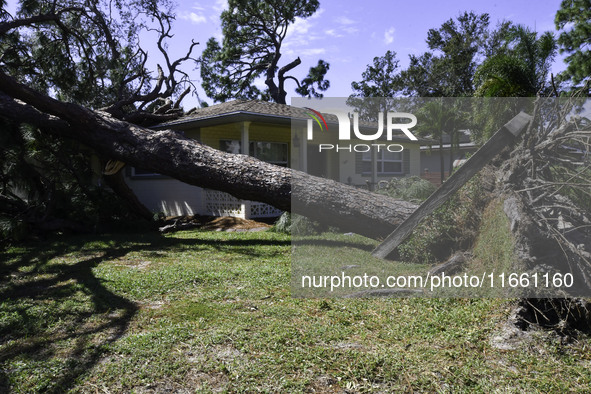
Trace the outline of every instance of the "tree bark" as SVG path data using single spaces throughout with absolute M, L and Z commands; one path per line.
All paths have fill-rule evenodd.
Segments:
M 103 156 L 122 161 L 128 164 L 170 176 L 186 183 L 202 187 L 223 191 L 242 199 L 264 202 L 286 211 L 291 211 L 338 226 L 344 230 L 375 238 L 383 237 L 392 231 L 418 207 L 414 204 L 361 190 L 341 183 L 266 163 L 249 156 L 225 153 L 197 142 L 171 130 L 155 131 L 115 119 L 105 113 L 94 111 L 72 103 L 64 103 L 46 96 L 18 83 L 4 74 L 0 75 L 0 116 L 16 121 L 35 125 L 44 132 L 75 140 L 90 147 Z
M 440 166 L 440 183 L 443 184 L 445 178 L 444 173 L 445 169 L 444 162 L 443 141 L 443 133 L 442 131 L 440 132 L 439 145 Z
M 142 204 L 135 194 L 125 182 L 123 175 L 123 170 L 119 170 L 117 173 L 110 175 L 105 175 L 104 178 L 106 185 L 110 187 L 118 196 L 124 199 L 130 209 L 138 216 L 146 220 L 153 220 L 154 215 L 146 206 Z

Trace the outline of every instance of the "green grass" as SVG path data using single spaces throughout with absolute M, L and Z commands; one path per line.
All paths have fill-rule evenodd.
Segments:
M 510 222 L 503 210 L 503 206 L 501 201 L 495 200 L 488 205 L 484 211 L 479 233 L 473 249 L 474 258 L 471 265 L 472 270 L 476 273 L 496 271 L 509 273 L 518 269 L 514 265 L 514 243 L 510 229 Z
M 290 297 L 290 237 L 276 233 L 225 233 L 192 231 L 172 235 L 142 234 L 64 237 L 12 247 L 0 253 L 0 392 L 159 392 L 181 390 L 243 392 L 266 391 L 295 392 L 381 391 L 458 392 L 528 392 L 587 391 L 591 383 L 590 339 L 583 335 L 573 343 L 562 345 L 549 334 L 513 350 L 494 349 L 490 340 L 507 318 L 509 302 L 496 299 L 299 299 Z M 355 241 L 349 247 L 364 249 L 363 243 Z M 351 242 L 349 237 L 336 237 L 339 242 Z
M 378 246 L 380 242 L 354 234 L 345 235 L 333 233 L 324 233 L 319 235 L 300 237 L 294 236 L 292 254 L 292 283 L 293 295 L 297 297 L 330 297 L 351 295 L 360 291 L 381 289 L 381 287 L 373 288 L 369 286 L 361 288 L 354 288 L 343 287 L 332 289 L 330 287 L 302 288 L 302 276 L 326 277 L 346 275 L 350 277 L 378 277 L 381 283 L 386 283 L 387 276 L 423 275 L 428 271 L 429 265 L 412 263 L 394 264 L 390 261 L 379 259 L 371 255 L 371 251 Z

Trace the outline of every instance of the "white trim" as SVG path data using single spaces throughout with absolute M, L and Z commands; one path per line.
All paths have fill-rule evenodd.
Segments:
M 378 152 L 372 150 L 372 152 L 369 160 L 365 159 L 363 153 L 369 153 L 367 152 L 363 152 L 361 157 L 362 167 L 364 162 L 369 162 L 371 166 L 370 171 L 362 171 L 362 175 L 370 175 L 374 176 L 383 175 L 400 175 L 404 174 L 404 156 L 402 152 L 390 152 L 393 153 L 400 153 L 400 159 L 396 159 L 384 158 L 384 150 L 381 150 Z M 400 163 L 400 172 L 392 172 L 384 171 L 384 163 Z M 380 153 L 382 157 L 378 157 L 378 153 Z M 379 170 L 380 166 L 382 171 Z
M 472 143 L 461 143 L 457 146 L 460 148 L 473 148 L 477 147 L 476 144 Z M 435 149 L 439 149 L 440 145 L 432 145 L 430 146 L 420 146 L 420 150 L 424 151 L 430 149 L 434 150 Z M 443 144 L 443 149 L 449 149 L 451 145 L 449 144 Z

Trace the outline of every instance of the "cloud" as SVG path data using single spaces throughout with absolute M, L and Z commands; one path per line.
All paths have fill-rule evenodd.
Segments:
M 187 20 L 194 24 L 201 24 L 209 21 L 216 24 L 219 23 L 219 18 L 222 12 L 228 8 L 228 4 L 227 0 L 217 0 L 206 3 L 208 4 L 204 6 L 199 2 L 194 2 L 188 10 L 179 10 L 178 15 L 180 19 Z
M 180 16 L 182 20 L 183 19 L 188 20 L 195 24 L 205 23 L 207 20 L 207 18 L 194 12 L 190 12 L 189 14 L 184 14 Z
M 343 35 L 336 32 L 335 29 L 327 29 L 329 30 L 325 30 L 325 34 L 329 36 L 337 38 L 342 37 L 343 37 Z
M 357 22 L 345 16 L 339 16 L 341 17 L 337 17 L 335 20 L 338 24 L 345 25 L 352 25 L 357 23 Z
M 212 6 L 213 10 L 221 14 L 221 12 L 227 9 L 228 9 L 228 1 L 226 0 L 215 0 L 214 4 Z
M 302 51 L 307 50 L 310 42 L 320 39 L 320 35 L 311 31 L 316 24 L 316 20 L 323 14 L 324 9 L 319 9 L 315 14 L 310 17 L 305 19 L 297 17 L 294 22 L 288 26 L 288 31 L 285 39 L 283 43 L 283 49 L 286 55 L 292 55 L 296 53 L 300 54 Z
M 253 85 L 254 85 L 261 90 L 264 90 L 268 88 L 268 87 L 265 82 L 265 78 L 263 77 L 258 77 L 253 81 Z
M 384 36 L 384 43 L 387 45 L 391 44 L 394 40 L 395 27 L 390 27 L 389 29 L 385 31 Z
M 290 25 L 288 27 L 288 32 L 291 34 L 307 34 L 310 29 L 312 26 L 312 22 L 309 20 L 297 17 L 294 22 Z
M 323 54 L 327 51 L 323 48 L 311 48 L 307 49 L 303 49 L 298 52 L 302 55 L 300 56 L 314 56 Z
M 334 19 L 337 25 L 337 29 L 331 29 L 325 32 L 327 35 L 335 37 L 342 37 L 345 33 L 350 35 L 359 32 L 359 29 L 354 25 L 357 25 L 357 21 L 354 20 L 345 16 L 340 16 Z
M 343 31 L 349 34 L 353 34 L 359 32 L 359 29 L 355 27 L 351 26 L 343 28 L 340 30 Z
M 321 55 L 327 53 L 326 48 L 319 48 L 321 47 L 314 48 L 310 48 L 303 45 L 290 45 L 283 48 L 282 51 L 283 54 L 289 57 L 294 57 L 298 56 L 305 57 L 309 56 L 311 57 Z

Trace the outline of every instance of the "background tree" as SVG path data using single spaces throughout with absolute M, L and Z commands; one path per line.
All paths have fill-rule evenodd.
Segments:
M 421 55 L 410 55 L 410 63 L 407 69 L 398 72 L 398 62 L 395 58 L 395 53 L 389 51 L 382 57 L 375 57 L 373 65 L 369 65 L 362 75 L 363 81 L 352 83 L 353 94 L 347 102 L 359 109 L 365 105 L 357 97 L 393 97 L 402 94 L 417 97 L 452 97 L 471 96 L 474 92 L 473 78 L 478 62 L 478 55 L 484 53 L 487 45 L 489 18 L 488 14 L 477 15 L 472 12 L 464 12 L 455 19 L 450 19 L 442 24 L 439 29 L 429 29 L 426 41 L 430 50 Z M 445 132 L 450 136 L 450 174 L 453 166 L 453 150 L 459 143 L 459 128 L 447 127 Z M 432 136 L 439 140 L 441 149 L 443 145 L 443 132 L 430 129 Z M 441 181 L 443 182 L 445 169 L 442 155 L 440 165 Z
M 224 38 L 221 46 L 214 37 L 209 39 L 201 60 L 201 69 L 202 85 L 207 95 L 217 102 L 223 102 L 231 98 L 236 98 L 272 100 L 285 105 L 287 93 L 285 85 L 289 79 L 297 84 L 297 93 L 303 96 L 322 97 L 322 92 L 329 88 L 329 82 L 324 79 L 330 65 L 321 59 L 316 66 L 311 68 L 307 76 L 300 81 L 288 73 L 302 63 L 299 57 L 290 61 L 281 67 L 279 65 L 283 43 L 287 35 L 289 26 L 298 18 L 307 18 L 314 14 L 319 6 L 318 0 L 296 0 L 292 1 L 272 0 L 230 0 L 228 9 L 221 14 L 221 22 Z M 262 77 L 267 88 L 261 91 L 256 85 L 256 81 Z
M 476 68 L 479 63 L 479 54 L 484 54 L 491 46 L 486 44 L 490 36 L 488 29 L 489 21 L 488 14 L 477 15 L 472 12 L 464 12 L 455 19 L 450 19 L 442 24 L 440 28 L 428 30 L 426 42 L 430 51 L 420 55 L 410 54 L 410 65 L 404 70 L 399 70 L 399 64 L 395 52 L 388 51 L 384 56 L 374 58 L 373 65 L 369 65 L 362 75 L 363 81 L 352 82 L 353 96 L 360 97 L 389 97 L 404 94 L 409 96 L 424 97 L 448 97 L 471 96 L 474 91 L 473 79 Z
M 589 48 L 591 44 L 591 0 L 563 0 L 555 18 L 556 29 L 562 30 L 559 36 L 558 41 L 561 53 L 567 53 L 568 55 L 565 60 L 567 64 L 567 68 L 560 76 L 562 80 L 570 80 L 574 85 L 578 85 L 584 82 L 588 82 L 591 74 L 591 51 Z M 589 88 L 588 84 L 586 90 L 589 95 Z
M 438 98 L 436 99 L 431 99 L 421 106 L 418 115 L 421 126 L 419 131 L 420 135 L 427 136 L 438 140 L 439 144 L 440 168 L 440 180 L 442 184 L 445 178 L 444 169 L 445 171 L 443 146 L 444 142 L 444 135 L 452 136 L 457 135 L 456 131 L 460 129 L 464 124 L 462 120 L 463 115 L 462 104 L 466 101 L 452 98 Z M 453 144 L 457 145 L 459 142 L 450 140 L 450 148 L 449 157 L 450 161 L 448 170 L 450 175 L 453 170 Z
M 394 97 L 402 90 L 402 81 L 400 77 L 400 68 L 398 59 L 396 59 L 396 52 L 391 51 L 387 51 L 385 55 L 381 57 L 374 57 L 373 64 L 369 64 L 366 69 L 362 74 L 362 80 L 358 82 L 352 82 L 351 86 L 354 93 L 348 98 L 347 103 L 356 109 L 365 120 L 377 121 L 376 114 L 384 110 L 392 109 L 391 100 L 388 99 Z
M 411 54 L 409 67 L 400 74 L 405 86 L 405 93 L 412 96 L 427 97 L 461 97 L 472 96 L 474 92 L 473 78 L 479 61 L 479 56 L 485 52 L 487 39 L 489 38 L 489 15 L 485 13 L 478 15 L 472 12 L 464 12 L 455 19 L 450 19 L 442 24 L 440 28 L 428 30 L 426 42 L 430 51 L 418 56 Z M 441 151 L 443 147 L 443 133 L 448 133 L 450 142 L 450 160 L 449 173 L 453 168 L 453 152 L 459 145 L 459 128 L 449 126 L 444 130 L 431 130 L 433 137 L 439 139 Z M 439 120 L 434 121 L 433 125 L 444 121 L 444 110 L 440 108 L 438 116 Z M 442 155 L 440 165 L 441 181 L 443 182 L 445 169 Z
M 354 97 L 390 97 L 401 90 L 401 84 L 399 60 L 396 57 L 396 52 L 388 50 L 383 57 L 374 57 L 373 64 L 367 66 L 366 70 L 362 74 L 362 80 L 358 82 L 351 82 Z
M 548 95 L 552 92 L 549 80 L 549 72 L 557 50 L 556 40 L 551 32 L 547 32 L 540 35 L 526 27 L 522 25 L 510 25 L 508 28 L 504 27 L 503 38 L 496 50 L 478 68 L 474 77 L 474 83 L 477 88 L 475 92 L 477 96 L 490 97 L 529 97 L 537 94 Z
M 407 94 L 425 97 L 450 97 L 469 96 L 474 92 L 473 78 L 478 62 L 478 54 L 483 51 L 485 40 L 488 36 L 489 17 L 487 13 L 478 15 L 471 12 L 464 12 L 458 16 L 456 20 L 450 19 L 442 24 L 439 29 L 429 29 L 426 42 L 430 51 L 420 56 L 410 55 L 410 66 L 402 73 Z
M 557 47 L 556 41 L 552 33 L 546 32 L 540 35 L 524 26 L 504 23 L 499 30 L 497 46 L 487 59 L 478 67 L 474 77 L 474 83 L 476 87 L 475 95 L 479 97 L 516 97 L 549 96 L 553 94 L 555 87 L 550 80 L 550 69 L 556 53 Z M 474 117 L 473 138 L 478 142 L 484 142 L 502 125 L 503 121 L 522 110 L 529 113 L 533 110 L 531 100 L 488 100 L 476 100 L 473 109 Z M 497 117 L 489 117 L 489 113 L 496 113 Z
M 196 43 L 192 43 L 186 56 L 178 60 L 171 60 L 165 50 L 165 40 L 171 36 L 172 8 L 166 1 L 149 1 L 145 2 L 123 1 L 109 5 L 98 2 L 70 1 L 66 5 L 51 1 L 25 1 L 20 3 L 17 13 L 13 17 L 3 7 L 0 16 L 0 70 L 44 94 L 62 100 L 101 110 L 113 117 L 147 125 L 181 116 L 180 100 L 188 93 L 191 85 L 188 76 L 177 68 L 183 61 L 188 60 Z M 109 157 L 97 156 L 91 147 L 65 141 L 42 132 L 26 123 L 6 121 L 3 126 L 0 165 L 0 196 L 3 201 L 0 216 L 6 233 L 23 231 L 28 226 L 39 228 L 80 227 L 76 222 L 96 224 L 109 216 L 128 217 L 130 210 L 145 218 L 152 218 L 153 214 L 140 204 L 123 180 L 120 165 L 108 175 L 100 175 Z M 150 28 L 156 32 L 158 47 L 164 59 L 164 67 L 159 67 L 155 76 L 146 68 L 147 54 L 139 45 L 139 32 Z M 104 182 L 127 202 L 127 208 L 120 204 L 118 198 L 100 186 Z

